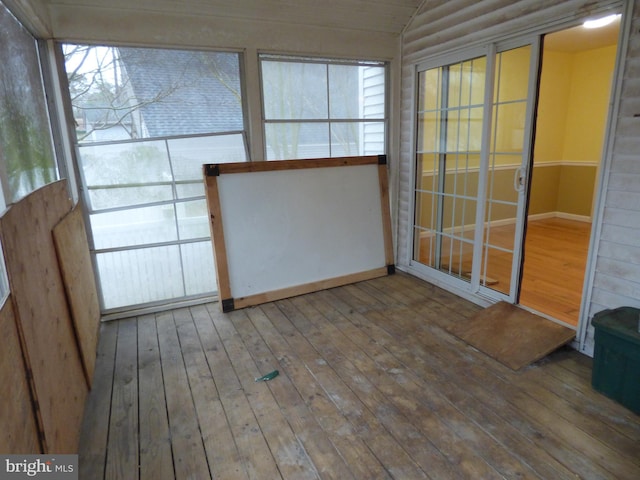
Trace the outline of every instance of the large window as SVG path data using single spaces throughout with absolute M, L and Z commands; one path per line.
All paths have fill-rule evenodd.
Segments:
M 58 179 L 49 118 L 36 40 L 0 2 L 0 87 L 0 214 L 9 205 L 16 202 L 34 190 Z M 5 301 L 9 291 L 4 262 L 4 258 L 0 248 L 0 303 Z
M 0 5 L 0 61 L 2 65 L 0 69 L 0 178 L 5 205 L 15 202 L 37 188 L 58 179 L 47 106 L 40 67 L 40 63 L 36 41 L 1 3 Z
M 381 154 L 385 153 L 386 135 L 386 65 L 380 62 L 357 62 L 261 55 L 261 66 L 266 158 L 271 160 Z
M 202 164 L 247 161 L 240 79 L 240 57 L 238 53 L 185 51 L 160 49 L 64 45 L 64 53 L 76 126 L 78 160 L 84 196 L 89 214 L 93 253 L 97 267 L 103 308 L 108 311 L 139 305 L 210 295 L 216 291 L 215 272 L 202 174 Z

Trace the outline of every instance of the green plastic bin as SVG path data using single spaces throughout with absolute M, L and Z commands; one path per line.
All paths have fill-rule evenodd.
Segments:
M 594 389 L 615 400 L 635 413 L 640 415 L 640 340 L 639 323 L 640 309 L 631 307 L 621 307 L 616 309 L 603 311 L 596 314 L 592 321 L 595 331 L 595 343 L 592 382 Z

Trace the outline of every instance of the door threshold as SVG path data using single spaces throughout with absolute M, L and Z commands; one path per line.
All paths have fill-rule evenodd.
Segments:
M 530 307 L 528 307 L 522 304 L 514 304 L 518 307 L 529 312 L 542 317 L 553 322 L 576 331 L 577 331 L 577 326 L 563 321 L 545 313 Z
M 443 272 L 462 279 L 467 280 L 471 280 L 471 272 L 460 268 L 455 269 L 451 268 L 447 265 L 442 265 L 440 269 Z M 496 285 L 500 281 L 492 277 L 482 276 L 480 280 L 481 285 L 485 286 L 490 285 Z

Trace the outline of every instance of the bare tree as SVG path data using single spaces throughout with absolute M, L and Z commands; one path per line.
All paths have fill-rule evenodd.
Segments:
M 88 45 L 66 45 L 64 50 L 70 94 L 76 121 L 77 137 L 80 142 L 91 137 L 98 130 L 120 129 L 129 138 L 141 138 L 147 135 L 143 128 L 145 112 L 152 111 L 151 107 L 163 104 L 171 105 L 173 114 L 180 110 L 186 115 L 197 116 L 187 111 L 203 103 L 203 97 L 193 100 L 194 84 L 210 85 L 217 83 L 218 98 L 231 97 L 241 118 L 241 103 L 237 55 L 150 49 L 86 46 Z M 235 66 L 227 64 L 235 60 Z

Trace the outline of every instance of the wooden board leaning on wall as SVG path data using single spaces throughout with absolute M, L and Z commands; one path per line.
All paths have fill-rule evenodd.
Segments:
M 23 354 L 27 370 L 32 381 L 36 417 L 40 424 L 42 449 L 44 453 L 77 453 L 79 434 L 88 387 L 64 288 L 51 230 L 73 209 L 65 181 L 59 181 L 40 188 L 10 207 L 0 219 L 0 235 L 4 251 L 11 295 L 17 321 L 18 330 L 23 341 Z
M 95 366 L 100 316 L 100 307 L 91 260 L 84 221 L 82 214 L 82 204 L 78 203 L 53 229 L 53 237 L 64 286 L 82 358 L 83 367 L 88 385 L 91 386 Z

